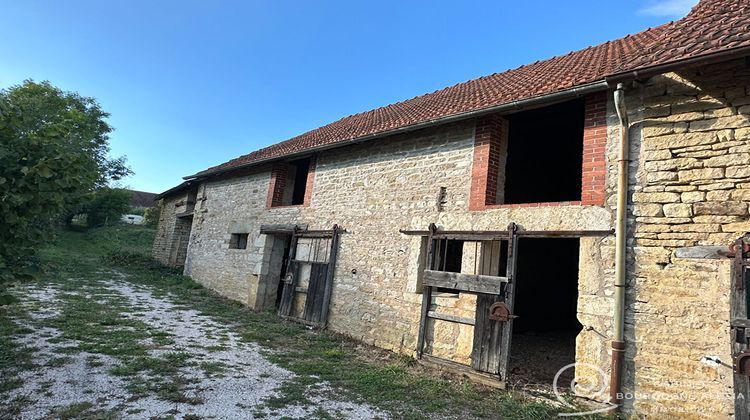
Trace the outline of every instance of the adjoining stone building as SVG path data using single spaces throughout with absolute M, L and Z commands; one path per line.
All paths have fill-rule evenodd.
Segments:
M 187 177 L 184 183 L 160 195 L 161 215 L 153 254 L 213 290 L 258 310 L 277 308 L 281 315 L 337 331 L 370 344 L 508 384 L 516 377 L 550 383 L 563 361 L 574 362 L 577 382 L 620 396 L 625 410 L 662 416 L 745 418 L 748 387 L 744 352 L 747 322 L 743 247 L 729 247 L 750 230 L 750 3 L 746 0 L 703 0 L 683 19 L 600 45 L 469 82 L 350 117 Z

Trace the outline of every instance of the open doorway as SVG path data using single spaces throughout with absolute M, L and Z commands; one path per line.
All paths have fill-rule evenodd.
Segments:
M 582 327 L 577 318 L 578 277 L 579 269 L 579 238 L 524 238 L 519 240 L 516 268 L 516 282 L 514 312 L 518 317 L 513 322 L 513 332 L 511 343 L 509 372 L 508 376 L 510 380 L 525 384 L 550 385 L 559 369 L 575 361 L 575 344 L 576 338 Z M 570 377 L 560 377 L 568 384 L 572 378 L 572 369 L 565 371 Z
M 280 247 L 283 247 L 283 250 L 281 262 L 279 269 L 278 286 L 276 291 L 275 304 L 274 308 L 278 310 L 282 297 L 283 292 L 284 278 L 286 277 L 289 257 L 291 245 L 291 236 L 286 236 L 283 241 L 280 241 Z

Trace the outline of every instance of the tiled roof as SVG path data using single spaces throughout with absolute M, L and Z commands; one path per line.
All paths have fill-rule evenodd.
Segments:
M 405 101 L 350 116 L 290 139 L 253 152 L 200 172 L 198 176 L 281 157 L 368 136 L 386 135 L 391 131 L 501 105 L 510 102 L 542 96 L 603 80 L 609 76 L 736 48 L 750 46 L 750 0 L 702 0 L 685 18 L 596 46 L 462 83 Z
M 684 18 L 666 25 L 662 35 L 619 70 L 623 72 L 660 65 L 729 50 L 740 47 L 750 46 L 750 0 L 703 0 Z
M 153 207 L 155 199 L 157 195 L 156 193 L 152 193 L 140 191 L 132 190 L 128 190 L 131 194 L 131 203 L 130 203 L 132 207 Z

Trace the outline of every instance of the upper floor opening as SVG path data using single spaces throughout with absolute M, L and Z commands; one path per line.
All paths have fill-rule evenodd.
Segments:
M 471 210 L 478 210 L 492 206 L 503 205 L 604 204 L 604 196 L 606 129 L 606 97 L 604 93 L 507 115 L 490 115 L 479 118 L 476 125 L 474 159 L 472 171 Z

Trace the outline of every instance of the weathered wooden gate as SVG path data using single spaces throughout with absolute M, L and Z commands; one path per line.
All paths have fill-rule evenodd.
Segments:
M 317 327 L 325 327 L 327 322 L 333 284 L 339 240 L 342 229 L 335 225 L 329 230 L 303 230 L 295 228 L 292 233 L 291 246 L 280 304 L 278 311 L 279 316 L 297 321 Z
M 484 232 L 480 234 L 473 232 L 437 232 L 435 225 L 430 225 L 428 240 L 427 259 L 423 279 L 424 288 L 416 356 L 450 367 L 462 370 L 468 368 L 452 361 L 435 357 L 424 352 L 426 330 L 428 318 L 465 324 L 474 325 L 473 347 L 471 357 L 471 368 L 476 371 L 492 375 L 504 383 L 509 360 L 513 317 L 514 283 L 518 240 L 517 235 L 517 226 L 512 222 L 506 232 Z M 464 274 L 452 272 L 439 271 L 435 264 L 436 243 L 441 240 L 482 241 L 507 241 L 507 260 L 505 277 L 477 274 Z M 477 295 L 476 313 L 474 319 L 438 313 L 430 310 L 433 292 L 437 288 L 447 288 Z
M 735 419 L 750 419 L 750 307 L 748 303 L 750 283 L 750 246 L 745 238 L 736 241 L 732 248 L 734 254 L 733 259 L 732 273 L 731 310 L 730 320 L 732 343 L 733 369 L 733 378 L 735 397 Z

